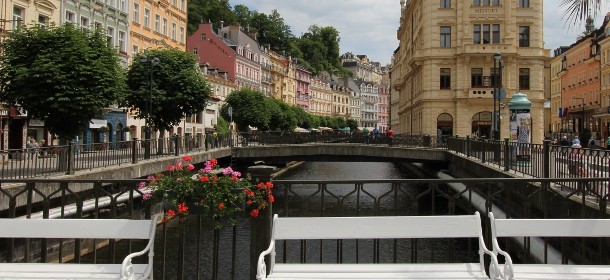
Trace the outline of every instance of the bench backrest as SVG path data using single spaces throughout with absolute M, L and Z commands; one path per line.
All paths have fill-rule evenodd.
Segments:
M 450 237 L 469 238 L 482 236 L 481 223 L 479 213 L 472 215 L 432 216 L 383 216 L 361 217 L 311 217 L 279 218 L 275 214 L 273 229 L 273 239 L 278 240 L 301 239 L 383 239 L 406 238 L 439 238 Z
M 153 237 L 157 219 L 145 220 L 113 219 L 0 219 L 0 238 L 71 238 L 94 239 L 149 239 Z
M 495 237 L 522 237 L 526 236 L 537 237 L 610 237 L 610 219 L 497 219 L 493 218 L 493 214 L 491 214 L 490 219 L 492 223 L 492 232 L 495 232 Z

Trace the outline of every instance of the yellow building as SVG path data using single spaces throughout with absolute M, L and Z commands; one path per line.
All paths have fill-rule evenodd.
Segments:
M 131 23 L 130 28 L 131 57 L 145 49 L 153 49 L 165 47 L 171 47 L 186 51 L 187 13 L 187 0 L 163 0 L 159 1 L 143 0 L 130 1 L 131 5 L 130 14 Z
M 333 103 L 332 102 L 333 94 L 329 83 L 320 79 L 316 77 L 312 77 L 310 85 L 310 94 L 311 98 L 310 103 L 310 109 L 309 113 L 320 116 L 331 116 L 332 114 Z
M 47 26 L 52 23 L 56 25 L 61 25 L 61 4 L 59 0 L 46 0 L 38 1 L 16 0 L 7 0 L 3 2 L 3 11 L 0 17 L 0 26 L 2 34 L 6 35 L 7 32 L 16 28 L 22 25 L 28 25 L 37 24 Z
M 551 105 L 550 112 L 550 118 L 549 122 L 550 126 L 550 131 L 555 132 L 561 132 L 563 125 L 562 119 L 560 116 L 560 112 L 563 113 L 562 100 L 561 102 L 562 86 L 561 79 L 562 61 L 564 56 L 561 52 L 562 47 L 555 51 L 555 55 L 550 62 L 550 67 L 551 69 L 549 73 L 550 79 L 550 101 Z M 558 141 L 561 139 L 555 139 Z
M 543 48 L 542 1 L 508 1 L 502 0 L 480 1 L 448 1 L 401 0 L 402 13 L 397 36 L 401 44 L 394 57 L 392 76 L 397 75 L 393 88 L 398 91 L 400 96 L 398 112 L 400 127 L 395 130 L 402 132 L 435 135 L 472 135 L 489 139 L 494 135 L 492 116 L 498 106 L 494 106 L 493 93 L 495 82 L 501 83 L 508 96 L 502 102 L 505 108 L 500 110 L 500 138 L 509 137 L 508 102 L 513 95 L 519 92 L 526 94 L 532 103 L 531 113 L 532 121 L 532 142 L 538 143 L 542 142 L 544 131 L 544 68 L 549 56 L 548 51 Z M 501 53 L 501 63 L 493 59 L 495 53 Z

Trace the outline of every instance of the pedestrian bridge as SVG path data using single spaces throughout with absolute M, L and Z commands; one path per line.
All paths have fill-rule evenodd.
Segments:
M 287 145 L 273 145 L 257 146 L 237 147 L 233 149 L 232 154 L 233 159 L 237 161 L 253 161 L 276 162 L 299 161 L 340 161 L 363 162 L 369 161 L 378 162 L 386 162 L 399 160 L 403 162 L 440 163 L 446 162 L 446 150 L 442 149 L 405 147 L 390 147 L 386 145 L 370 145 L 343 143 L 317 143 L 313 144 Z

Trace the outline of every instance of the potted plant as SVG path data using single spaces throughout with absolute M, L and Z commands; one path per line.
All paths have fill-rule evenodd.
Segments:
M 139 187 L 144 191 L 144 200 L 154 198 L 163 201 L 165 211 L 164 222 L 177 217 L 180 223 L 184 223 L 191 214 L 213 215 L 217 227 L 221 226 L 224 220 L 229 219 L 234 223 L 237 215 L 245 211 L 252 217 L 257 217 L 260 211 L 275 201 L 272 192 L 273 184 L 269 182 L 254 182 L 248 174 L 243 179 L 241 173 L 229 167 L 221 169 L 215 158 L 205 162 L 205 167 L 196 172 L 190 156 L 184 156 L 174 165 L 168 165 L 166 174 L 156 174 L 149 177 L 147 182 L 142 182 Z
M 110 130 L 109 129 L 107 126 L 103 126 L 99 128 L 98 127 L 98 131 L 101 133 L 106 133 Z

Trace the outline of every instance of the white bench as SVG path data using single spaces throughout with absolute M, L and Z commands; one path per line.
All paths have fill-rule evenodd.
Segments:
M 610 220 L 606 219 L 495 219 L 493 213 L 489 213 L 489 218 L 491 222 L 493 250 L 494 253 L 503 255 L 505 259 L 503 266 L 503 279 L 515 279 L 519 280 L 524 279 L 602 279 L 606 280 L 610 279 L 610 265 L 586 265 L 564 264 L 514 264 L 509 254 L 500 248 L 497 239 L 499 237 L 597 237 L 610 237 Z
M 366 217 L 323 217 L 281 218 L 274 216 L 270 247 L 259 255 L 257 270 L 257 279 L 297 279 L 301 280 L 308 279 L 489 279 L 485 272 L 484 261 L 484 253 L 489 254 L 497 266 L 497 261 L 491 251 L 486 248 L 483 241 L 480 216 L 478 212 L 473 215 L 453 216 L 388 216 Z M 354 264 L 340 263 L 327 264 L 313 263 L 284 264 L 275 262 L 276 250 L 275 244 L 278 240 L 365 239 L 400 239 L 423 238 L 478 238 L 479 248 L 479 263 L 358 263 Z M 270 255 L 269 265 L 265 264 L 265 256 Z M 267 267 L 271 268 L 268 276 L 266 272 Z
M 128 254 L 121 264 L 90 264 L 68 263 L 0 263 L 0 280 L 31 279 L 119 279 L 123 280 L 144 279 L 151 279 L 153 262 L 155 232 L 157 223 L 161 215 L 156 215 L 150 220 L 106 219 L 0 219 L 0 238 L 54 238 L 77 239 L 135 239 L 148 240 L 146 247 L 141 251 Z M 148 253 L 148 259 L 146 264 L 132 264 L 132 258 Z

